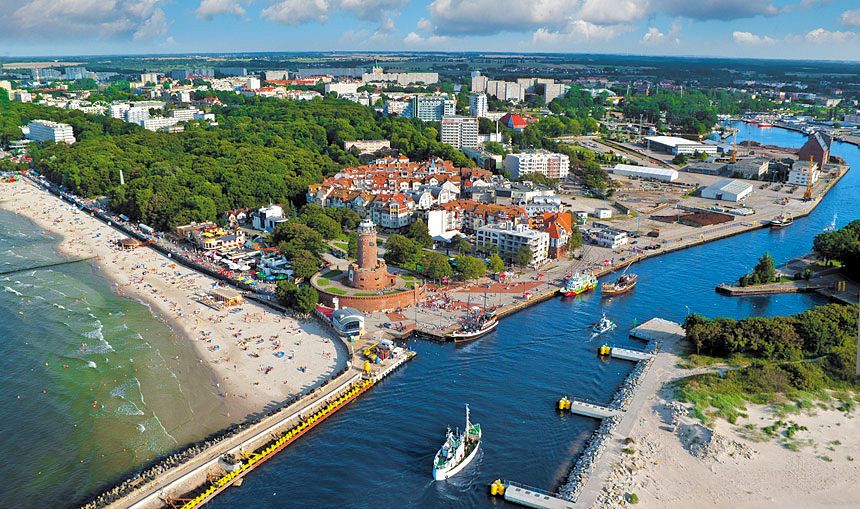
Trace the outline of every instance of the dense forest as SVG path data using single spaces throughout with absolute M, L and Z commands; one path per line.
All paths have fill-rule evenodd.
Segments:
M 850 305 L 830 304 L 811 309 L 793 316 L 763 317 L 753 317 L 737 321 L 732 319 L 719 318 L 710 320 L 695 314 L 689 315 L 684 325 L 688 339 L 692 344 L 697 354 L 724 357 L 738 354 L 765 361 L 810 361 L 809 365 L 821 370 L 820 376 L 828 376 L 834 380 L 849 381 L 856 380 L 858 308 Z
M 384 117 L 356 103 L 329 98 L 306 101 L 287 101 L 263 98 L 247 98 L 230 93 L 230 104 L 215 108 L 219 126 L 211 127 L 199 122 L 190 122 L 183 133 L 154 133 L 109 117 L 9 101 L 3 94 L 0 112 L 0 136 L 5 140 L 21 138 L 20 126 L 36 118 L 70 123 L 79 142 L 71 146 L 47 144 L 30 148 L 35 168 L 53 181 L 64 185 L 77 194 L 88 197 L 109 196 L 114 210 L 161 229 L 191 221 L 214 220 L 220 212 L 233 208 L 262 206 L 271 202 L 301 202 L 307 185 L 319 181 L 344 166 L 358 163 L 357 155 L 343 151 L 342 142 L 348 139 L 390 139 L 394 147 L 415 161 L 437 156 L 452 160 L 460 166 L 472 164 L 462 153 L 438 141 L 438 127 L 415 120 Z M 127 185 L 119 187 L 121 169 Z

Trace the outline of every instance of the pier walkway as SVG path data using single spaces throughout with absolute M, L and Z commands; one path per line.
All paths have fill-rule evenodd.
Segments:
M 87 257 L 53 262 L 27 267 L 7 270 L 5 271 L 0 271 L 0 275 L 7 275 L 29 271 L 33 270 L 37 270 L 59 266 L 77 263 L 98 258 L 95 256 L 89 256 Z
M 593 403 L 572 399 L 571 400 L 570 412 L 577 414 L 600 419 L 621 415 L 621 411 Z
M 681 324 L 660 318 L 653 318 L 630 330 L 630 336 L 634 338 L 646 341 L 653 341 L 658 343 L 662 343 L 668 341 L 677 341 L 685 336 L 685 332 Z
M 505 500 L 516 504 L 537 509 L 574 509 L 574 503 L 560 498 L 554 495 L 535 488 L 525 486 L 518 483 L 508 481 L 504 481 L 505 490 L 504 497 Z
M 610 351 L 610 357 L 637 362 L 646 360 L 651 358 L 655 355 L 653 353 L 615 347 L 612 347 Z

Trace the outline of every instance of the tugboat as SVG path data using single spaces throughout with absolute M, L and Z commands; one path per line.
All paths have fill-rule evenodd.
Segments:
M 479 308 L 475 308 L 467 314 L 462 323 L 460 329 L 451 333 L 454 343 L 461 343 L 471 341 L 483 336 L 495 329 L 498 324 L 498 320 L 494 313 L 490 312 L 482 312 Z
M 593 331 L 598 334 L 601 334 L 609 331 L 615 328 L 616 324 L 610 320 L 606 318 L 604 313 L 602 317 L 593 327 Z
M 773 229 L 785 228 L 793 224 L 794 219 L 789 215 L 784 213 L 777 216 L 769 222 L 769 226 Z
M 564 281 L 564 286 L 562 289 L 562 294 L 566 297 L 577 296 L 586 292 L 593 290 L 597 287 L 597 280 L 591 273 L 577 273 L 572 276 L 567 276 Z
M 469 406 L 466 404 L 466 413 L 465 428 L 463 433 L 455 433 L 448 427 L 445 441 L 435 456 L 433 466 L 433 480 L 445 480 L 457 474 L 473 460 L 479 448 L 482 436 L 480 424 L 471 424 Z
M 627 269 L 631 266 L 629 264 L 620 277 L 615 281 L 611 283 L 603 283 L 601 286 L 601 292 L 603 296 L 607 297 L 626 293 L 634 288 L 638 280 L 638 275 L 634 274 L 626 274 Z

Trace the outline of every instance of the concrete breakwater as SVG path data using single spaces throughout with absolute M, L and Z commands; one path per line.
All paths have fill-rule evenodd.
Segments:
M 340 370 L 316 388 L 306 390 L 288 399 L 264 414 L 258 414 L 253 417 L 212 434 L 203 439 L 156 458 L 136 472 L 129 475 L 112 483 L 112 487 L 97 494 L 87 497 L 82 504 L 75 504 L 85 509 L 101 509 L 128 495 L 145 484 L 156 479 L 169 470 L 180 466 L 221 442 L 238 434 L 274 415 L 299 402 L 304 398 L 323 390 L 326 386 L 348 371 L 349 365 Z
M 613 435 L 616 428 L 622 419 L 622 415 L 602 419 L 601 424 L 590 437 L 585 448 L 571 469 L 562 485 L 557 489 L 560 497 L 570 501 L 575 502 L 588 480 L 594 467 L 605 449 L 608 441 Z M 653 362 L 654 357 L 638 362 L 614 395 L 609 408 L 623 411 L 627 409 L 643 378 Z M 650 348 L 651 353 L 656 353 L 656 348 Z

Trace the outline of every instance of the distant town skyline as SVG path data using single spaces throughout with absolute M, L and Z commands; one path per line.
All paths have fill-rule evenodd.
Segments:
M 509 0 L 113 0 L 0 0 L 0 57 L 215 52 L 253 52 L 354 50 L 361 51 L 488 51 L 590 53 L 840 60 L 860 60 L 860 7 L 855 0 L 591 0 L 538 0 L 529 3 Z

